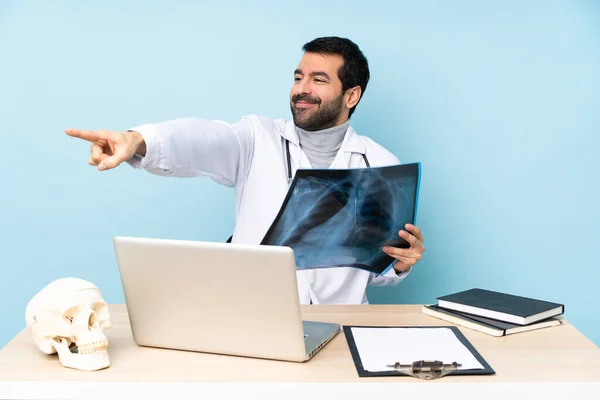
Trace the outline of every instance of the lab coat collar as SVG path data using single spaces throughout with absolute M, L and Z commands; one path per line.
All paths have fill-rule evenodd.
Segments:
M 344 152 L 352 152 L 356 153 L 365 154 L 365 145 L 358 134 L 353 129 L 352 125 L 349 125 L 340 150 Z M 283 131 L 282 130 L 281 134 L 285 139 L 298 146 L 299 146 L 299 137 L 292 119 L 285 124 Z

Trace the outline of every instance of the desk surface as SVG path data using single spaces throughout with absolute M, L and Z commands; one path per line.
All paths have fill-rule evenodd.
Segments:
M 105 332 L 109 340 L 110 367 L 104 370 L 87 372 L 63 368 L 56 355 L 49 356 L 42 353 L 34 346 L 27 331 L 23 330 L 0 351 L 0 385 L 18 382 L 24 384 L 74 382 L 98 383 L 217 382 L 355 383 L 398 382 L 421 385 L 424 381 L 410 377 L 386 377 L 358 378 L 343 331 L 338 335 L 311 360 L 305 363 L 297 363 L 140 347 L 133 342 L 125 305 L 110 305 L 113 327 Z M 600 349 L 563 318 L 561 326 L 500 337 L 493 337 L 464 327 L 458 327 L 497 373 L 491 376 L 450 376 L 426 383 L 474 382 L 479 383 L 551 383 L 561 382 L 600 383 Z M 303 319 L 333 322 L 348 325 L 451 326 L 444 321 L 422 314 L 420 305 L 315 305 L 302 307 Z

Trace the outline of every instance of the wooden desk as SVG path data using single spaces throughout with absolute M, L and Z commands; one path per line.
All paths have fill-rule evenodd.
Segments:
M 358 378 L 343 331 L 311 360 L 305 364 L 140 347 L 134 345 L 125 305 L 110 305 L 114 327 L 107 332 L 111 365 L 108 369 L 92 372 L 77 371 L 63 367 L 57 357 L 43 354 L 33 344 L 27 331 L 23 330 L 0 351 L 0 398 L 122 398 L 178 397 L 205 398 L 202 393 L 216 393 L 221 398 L 232 396 L 287 399 L 292 398 L 312 399 L 317 398 L 395 398 L 416 394 L 423 398 L 435 395 L 444 398 L 490 398 L 510 396 L 523 399 L 525 389 L 540 398 L 546 394 L 569 395 L 576 388 L 578 398 L 600 398 L 600 349 L 563 318 L 562 326 L 496 338 L 465 328 L 459 328 L 497 373 L 491 376 L 450 376 L 429 382 L 410 377 Z M 423 314 L 419 305 L 382 305 L 336 306 L 315 305 L 303 307 L 303 318 L 357 325 L 433 326 L 450 324 Z

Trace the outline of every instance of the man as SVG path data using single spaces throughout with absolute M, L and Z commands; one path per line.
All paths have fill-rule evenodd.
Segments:
M 194 118 L 184 118 L 145 124 L 124 132 L 103 131 L 65 130 L 68 135 L 92 142 L 89 163 L 102 171 L 114 168 L 123 162 L 157 175 L 179 177 L 209 177 L 220 184 L 236 188 L 236 222 L 232 242 L 237 243 L 259 244 L 278 213 L 296 168 L 331 168 L 340 169 L 400 164 L 395 156 L 368 137 L 358 135 L 350 124 L 350 118 L 365 91 L 369 78 L 368 63 L 358 46 L 348 39 L 335 37 L 316 38 L 303 46 L 304 54 L 294 74 L 294 83 L 290 92 L 290 104 L 293 122 L 250 115 L 234 123 Z M 405 278 L 424 251 L 423 236 L 417 227 L 408 225 L 398 233 L 411 245 L 406 249 L 385 247 L 384 251 L 395 259 L 392 269 L 379 276 L 358 268 L 326 268 L 297 270 L 299 299 L 303 304 L 332 303 L 367 303 L 366 285 L 395 285 Z

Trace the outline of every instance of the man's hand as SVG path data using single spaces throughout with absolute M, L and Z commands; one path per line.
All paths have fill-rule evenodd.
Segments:
M 137 132 L 118 132 L 102 130 L 98 131 L 91 131 L 75 129 L 66 129 L 65 133 L 70 136 L 82 139 L 91 142 L 91 154 L 88 163 L 93 166 L 97 166 L 100 171 L 111 169 L 117 167 L 121 163 L 130 159 L 136 154 L 144 156 L 146 152 L 146 147 L 142 136 Z
M 406 249 L 388 246 L 384 246 L 382 249 L 385 253 L 396 259 L 394 263 L 393 268 L 399 273 L 407 270 L 419 260 L 420 260 L 425 250 L 423 243 L 424 239 L 422 234 L 419 228 L 411 224 L 405 224 L 406 231 L 401 229 L 399 232 L 399 236 L 406 240 L 410 245 L 410 247 Z

